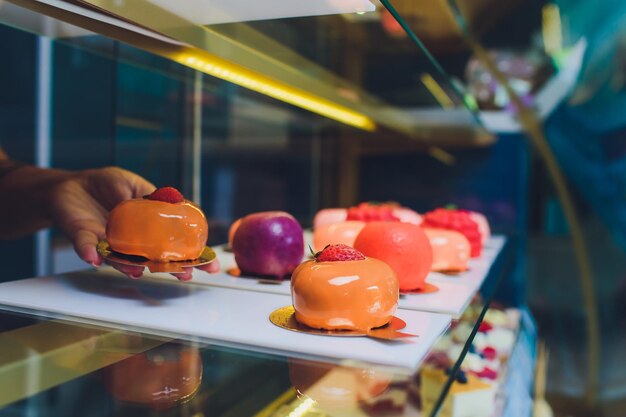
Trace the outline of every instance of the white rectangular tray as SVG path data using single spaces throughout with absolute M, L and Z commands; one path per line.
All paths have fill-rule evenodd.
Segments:
M 473 297 L 480 288 L 496 258 L 502 249 L 506 241 L 505 236 L 492 236 L 485 246 L 481 258 L 470 260 L 470 269 L 462 274 L 450 275 L 433 272 L 427 277 L 427 282 L 440 288 L 437 292 L 425 294 L 412 294 L 404 295 L 400 298 L 399 307 L 403 309 L 444 313 L 457 317 L 462 314 Z M 290 281 L 275 282 L 250 278 L 239 278 L 231 276 L 225 272 L 210 275 L 200 271 L 195 271 L 193 281 L 198 283 L 227 288 L 241 289 L 275 294 L 290 295 Z M 236 266 L 234 255 L 230 252 L 225 251 L 222 246 L 215 249 L 224 272 Z
M 433 344 L 449 325 L 450 315 L 401 310 L 396 315 L 407 322 L 405 332 L 419 335 L 419 337 L 390 342 L 383 342 L 362 337 L 334 337 L 311 335 L 289 331 L 273 325 L 268 318 L 272 311 L 291 303 L 290 298 L 283 295 L 238 290 L 164 280 L 141 279 L 134 280 L 111 273 L 89 271 L 10 282 L 0 285 L 0 308 L 24 310 L 49 317 L 59 317 L 70 320 L 100 324 L 140 331 L 151 334 L 203 340 L 212 343 L 252 350 L 336 362 L 353 361 L 389 366 L 411 372 L 416 369 Z

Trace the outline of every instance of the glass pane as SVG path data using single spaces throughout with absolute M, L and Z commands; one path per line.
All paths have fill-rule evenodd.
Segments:
M 440 73 L 431 57 L 427 56 L 397 29 L 398 24 L 380 7 L 376 9 L 368 2 L 353 2 L 366 5 L 369 12 L 363 14 L 361 8 L 338 2 L 327 11 L 305 12 L 306 1 L 296 6 L 287 17 L 271 12 L 261 19 L 259 15 L 225 2 L 177 5 L 143 0 L 139 2 L 100 1 L 59 3 L 62 12 L 54 12 L 71 20 L 66 13 L 77 8 L 81 14 L 105 13 L 97 18 L 106 22 L 112 16 L 120 17 L 127 22 L 124 29 L 101 29 L 132 44 L 206 73 L 322 115 L 331 119 L 367 130 L 391 131 L 428 142 L 432 129 L 445 131 L 453 127 L 461 130 L 467 143 L 483 143 L 490 140 L 469 111 L 465 110 L 465 101 L 445 75 Z M 38 26 L 15 17 L 14 6 L 10 5 L 4 13 L 5 22 L 30 28 Z M 441 108 L 456 109 L 454 122 L 442 120 L 437 114 Z M 67 25 L 55 25 L 51 35 L 67 37 Z M 128 26 L 128 21 L 180 41 L 176 42 L 133 26 Z M 83 18 L 78 20 L 82 26 L 102 28 L 101 24 Z M 44 6 L 28 5 L 35 9 Z M 346 9 L 356 11 L 346 14 Z

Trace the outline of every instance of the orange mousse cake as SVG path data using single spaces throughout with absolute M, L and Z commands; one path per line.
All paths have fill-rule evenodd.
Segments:
M 112 250 L 123 254 L 141 256 L 151 260 L 161 262 L 191 260 L 198 258 L 206 244 L 208 233 L 208 224 L 203 212 L 198 206 L 184 199 L 180 192 L 170 187 L 164 187 L 141 199 L 126 200 L 116 206 L 111 212 L 107 223 L 106 232 L 107 240 Z
M 397 307 L 399 294 L 399 285 L 394 271 L 384 262 L 368 257 L 348 246 L 341 245 L 330 245 L 315 255 L 315 259 L 300 264 L 292 274 L 292 299 L 297 321 L 312 328 L 335 330 L 352 330 L 366 332 L 373 328 L 384 326 L 390 322 Z
M 451 272 L 462 272 L 467 270 L 471 252 L 471 246 L 466 237 L 462 234 L 453 230 L 426 228 L 422 229 L 429 239 L 432 248 L 433 256 L 433 260 L 431 268 L 432 271 Z

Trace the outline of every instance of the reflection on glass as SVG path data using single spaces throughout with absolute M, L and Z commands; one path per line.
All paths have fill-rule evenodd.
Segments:
M 386 415 L 402 415 L 407 400 L 406 387 L 408 381 L 403 377 L 395 375 L 389 370 L 373 368 L 362 368 L 330 364 L 312 361 L 289 359 L 289 377 L 301 401 L 299 407 L 324 411 L 334 416 L 351 415 L 359 415 L 359 409 L 366 414 L 371 412 L 382 413 Z
M 196 393 L 201 383 L 203 366 L 198 348 L 172 342 L 113 364 L 102 371 L 106 388 L 117 401 L 158 409 L 166 409 L 190 400 Z

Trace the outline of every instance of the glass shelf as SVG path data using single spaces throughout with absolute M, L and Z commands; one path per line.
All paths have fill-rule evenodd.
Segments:
M 303 416 L 325 415 L 330 416 L 374 416 L 384 412 L 394 415 L 437 415 L 441 407 L 450 407 L 445 398 L 461 384 L 450 378 L 461 368 L 464 372 L 459 378 L 470 378 L 470 384 L 480 384 L 472 372 L 495 372 L 492 391 L 504 385 L 505 365 L 499 361 L 510 354 L 519 330 L 520 316 L 518 310 L 488 309 L 493 295 L 511 271 L 513 245 L 509 243 L 496 259 L 477 296 L 440 339 L 414 374 L 392 368 L 347 360 L 339 363 L 304 359 L 299 355 L 267 354 L 221 346 L 219 342 L 208 344 L 197 338 L 181 335 L 182 339 L 157 336 L 152 331 L 116 324 L 110 326 L 103 322 L 98 326 L 65 319 L 62 315 L 47 316 L 41 311 L 34 315 L 26 310 L 3 306 L 0 315 L 1 346 L 0 383 L 7 388 L 0 394 L 0 405 L 4 411 L 20 415 L 35 404 L 40 411 L 52 416 L 67 415 L 70 409 L 83 416 L 97 415 L 98 410 L 110 410 L 109 415 L 145 415 L 157 410 L 168 415 L 235 415 L 282 416 L 300 410 Z M 507 349 L 500 346 L 502 334 L 491 340 L 491 332 L 502 331 L 509 340 Z M 64 401 L 51 401 L 67 392 L 77 397 Z M 490 346 L 498 346 L 498 355 L 489 357 Z M 477 333 L 481 340 L 472 345 Z M 493 323 L 497 330 L 485 328 Z M 90 401 L 80 400 L 85 395 Z

